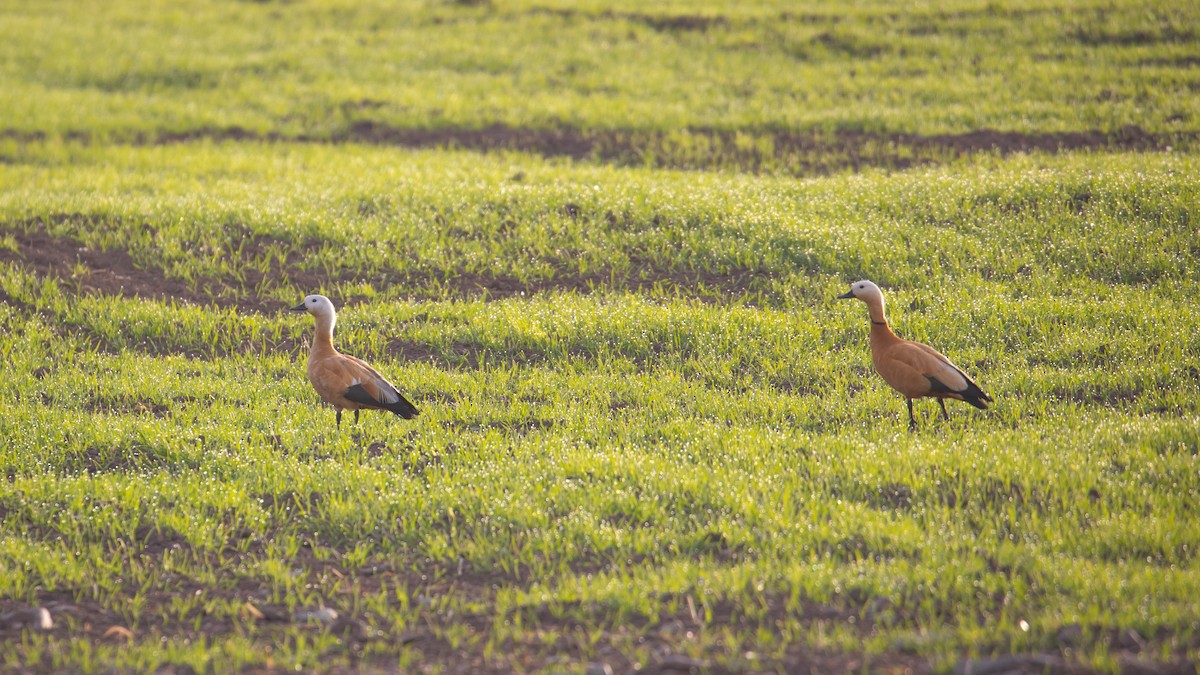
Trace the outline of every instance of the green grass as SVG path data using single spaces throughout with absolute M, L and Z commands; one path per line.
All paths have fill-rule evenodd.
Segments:
M 1197 10 L 1186 3 L 671 3 L 299 2 L 0 4 L 0 612 L 47 606 L 56 625 L 44 632 L 0 622 L 0 671 L 227 671 L 578 672 L 597 662 L 623 672 L 685 655 L 715 672 L 952 672 L 963 660 L 1037 656 L 1026 667 L 1110 672 L 1200 662 L 1200 300 L 1200 159 L 1195 155 Z M 944 351 L 997 400 L 991 411 L 918 402 L 919 430 L 909 432 L 904 401 L 872 371 L 864 306 L 835 299 L 860 277 L 881 284 L 894 330 Z M 378 366 L 423 412 L 411 423 L 373 411 L 338 431 L 302 374 L 312 318 L 283 311 L 310 292 L 328 293 L 341 307 L 336 344 Z M 1011 134 L 996 148 L 954 145 L 989 127 Z M 303 617 L 327 606 L 345 619 L 330 626 Z
M 1196 132 L 1200 116 L 1194 53 L 1200 12 L 1192 3 L 1031 2 L 958 2 L 922 6 L 893 2 L 809 2 L 670 2 L 647 8 L 640 2 L 547 3 L 543 2 L 197 2 L 185 9 L 166 3 L 48 5 L 8 0 L 0 10 L 0 78 L 9 94 L 0 105 L 0 116 L 12 133 L 136 139 L 237 129 L 251 134 L 335 138 L 381 127 L 405 129 L 476 128 L 498 123 L 512 127 L 673 131 L 710 128 L 746 132 L 799 129 L 934 133 L 957 133 L 989 127 L 1023 132 L 1112 131 L 1134 124 L 1156 133 Z
M 464 649 L 493 665 L 536 668 L 597 660 L 652 663 L 656 644 L 736 669 L 750 650 L 762 665 L 790 663 L 799 648 L 950 665 L 963 656 L 1053 649 L 1062 626 L 1086 627 L 1072 659 L 1106 669 L 1110 634 L 1130 627 L 1149 640 L 1150 657 L 1195 656 L 1198 373 L 1194 159 L 1174 156 L 1019 158 L 912 172 L 800 181 L 564 166 L 530 158 L 314 147 L 202 145 L 81 154 L 50 172 L 36 160 L 3 167 L 5 185 L 43 185 L 38 191 L 6 190 L 0 203 L 15 240 L 31 226 L 96 247 L 119 246 L 148 270 L 221 292 L 255 310 L 92 295 L 9 262 L 0 283 L 4 296 L 4 488 L 3 597 L 35 604 L 57 596 L 96 603 L 135 631 L 134 646 L 84 657 L 49 638 L 59 664 L 263 664 L 258 639 L 278 646 L 277 664 L 317 668 L 348 659 L 435 666 L 421 649 Z M 280 311 L 307 291 L 282 274 L 258 290 L 236 282 L 271 259 L 228 254 L 228 226 L 268 237 L 299 272 L 327 270 L 333 295 L 359 298 L 343 311 L 338 343 L 382 367 L 424 410 L 415 424 L 367 414 L 360 428 L 338 432 L 303 380 L 301 360 L 311 321 Z M 902 400 L 870 371 L 864 308 L 833 301 L 848 280 L 869 272 L 887 286 L 891 320 L 902 334 L 937 344 L 979 379 L 998 402 L 987 414 L 956 406 L 948 423 L 921 404 L 922 431 L 906 432 Z M 353 273 L 414 279 L 459 271 L 561 281 L 561 288 L 499 300 L 344 277 Z M 327 604 L 368 624 L 376 636 L 358 651 L 311 627 L 256 624 L 242 606 L 247 601 L 293 610 Z M 686 284 L 607 287 L 604 274 L 667 279 L 689 269 L 746 276 L 745 288 L 690 292 Z M 14 646 L 13 664 L 46 650 L 42 638 Z M 389 206 L 372 215 L 347 207 L 364 193 Z M 507 238 L 491 237 L 495 211 L 518 223 Z M 609 210 L 623 213 L 624 226 L 587 228 Z M 419 215 L 433 213 L 460 232 L 451 240 Z M 604 269 L 590 292 L 569 279 Z M 389 179 L 384 163 L 411 168 L 412 176 Z M 183 637 L 215 632 L 210 643 L 189 645 Z M 371 242 L 347 263 L 337 251 Z M 154 196 L 138 196 L 136 184 L 157 184 Z M 244 170 L 246 153 L 259 156 L 258 171 Z
M 68 161 L 33 160 L 0 167 L 6 185 L 38 185 L 38 189 L 0 192 L 0 212 L 19 229 L 43 229 L 92 247 L 125 249 L 139 266 L 154 267 L 197 288 L 206 280 L 228 285 L 231 299 L 293 303 L 295 290 L 268 271 L 281 269 L 347 296 L 440 297 L 458 285 L 486 286 L 508 281 L 554 287 L 584 284 L 671 285 L 686 280 L 782 298 L 793 297 L 805 283 L 842 284 L 847 275 L 899 286 L 956 283 L 961 276 L 1008 282 L 1013 293 L 1063 284 L 1162 284 L 1189 293 L 1197 279 L 1194 204 L 1200 194 L 1194 156 L 1170 154 L 995 158 L 906 173 L 873 173 L 832 181 L 590 167 L 566 170 L 561 163 L 518 156 L 305 145 L 204 144 L 150 148 L 74 149 Z

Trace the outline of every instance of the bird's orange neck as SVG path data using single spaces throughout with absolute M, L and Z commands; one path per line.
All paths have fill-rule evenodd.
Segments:
M 864 302 L 868 305 L 869 314 L 872 324 L 882 324 L 886 326 L 887 322 L 885 316 L 883 299 L 880 297 L 870 297 Z
M 888 343 L 901 340 L 890 329 L 886 321 L 879 323 L 872 321 L 870 335 L 870 339 L 873 346 L 881 346 Z
M 880 345 L 899 339 L 890 329 L 885 316 L 882 298 L 877 301 L 867 301 L 871 323 L 871 331 L 870 336 L 873 345 Z
M 332 341 L 334 325 L 336 321 L 333 317 L 323 316 L 316 316 L 316 328 L 312 350 L 314 354 L 321 353 L 329 353 L 336 352 Z

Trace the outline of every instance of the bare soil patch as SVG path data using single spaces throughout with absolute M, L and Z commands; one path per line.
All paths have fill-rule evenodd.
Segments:
M 65 289 L 90 294 L 160 300 L 174 300 L 194 304 L 236 308 L 243 311 L 274 312 L 283 308 L 276 302 L 259 300 L 249 289 L 255 288 L 268 276 L 278 283 L 289 284 L 302 292 L 344 283 L 358 283 L 373 272 L 345 271 L 330 278 L 302 268 L 298 254 L 289 254 L 283 262 L 271 257 L 268 271 L 251 264 L 273 242 L 254 234 L 241 249 L 243 281 L 205 277 L 190 283 L 169 277 L 162 269 L 139 266 L 127 252 L 118 249 L 96 250 L 72 239 L 50 235 L 35 222 L 32 228 L 6 230 L 17 241 L 18 251 L 0 250 L 0 262 L 14 262 L 33 270 L 38 276 L 54 278 L 64 282 Z M 444 290 L 453 297 L 497 300 L 555 291 L 590 293 L 598 290 L 663 291 L 703 297 L 717 295 L 736 298 L 751 294 L 765 275 L 747 271 L 717 273 L 702 271 L 669 272 L 645 268 L 622 274 L 599 272 L 582 275 L 562 274 L 546 280 L 523 281 L 512 277 L 467 273 L 437 278 L 411 276 L 386 280 L 404 288 Z M 429 298 L 429 292 L 415 292 L 414 297 Z M 0 299 L 12 303 L 17 302 L 5 294 Z M 349 297 L 338 300 L 351 302 L 357 298 Z
M 698 596 L 663 596 L 658 614 L 628 617 L 613 624 L 601 606 L 577 604 L 561 612 L 533 606 L 520 611 L 521 621 L 539 636 L 536 640 L 504 639 L 490 657 L 484 650 L 495 621 L 494 600 L 500 589 L 529 583 L 493 571 L 427 561 L 377 560 L 353 569 L 302 547 L 288 565 L 302 572 L 305 581 L 337 616 L 319 617 L 320 607 L 289 609 L 271 602 L 272 585 L 240 575 L 235 583 L 209 587 L 182 575 L 167 575 L 149 587 L 127 589 L 144 599 L 138 616 L 129 615 L 91 597 L 87 588 L 37 592 L 33 603 L 0 598 L 0 615 L 18 619 L 0 623 L 0 644 L 19 645 L 33 631 L 63 642 L 82 639 L 99 646 L 142 641 L 215 641 L 242 634 L 266 646 L 304 635 L 331 634 L 338 639 L 321 656 L 332 672 L 365 667 L 373 671 L 396 672 L 396 655 L 412 650 L 419 655 L 418 663 L 435 664 L 447 673 L 488 673 L 569 668 L 571 664 L 602 663 L 621 673 L 833 672 L 932 673 L 935 665 L 902 647 L 881 654 L 845 653 L 796 645 L 780 656 L 755 655 L 751 639 L 734 647 L 752 656 L 737 669 L 683 655 L 693 634 L 731 629 L 751 637 L 759 627 L 790 624 L 842 626 L 869 636 L 877 623 L 905 612 L 883 599 L 849 592 L 841 604 L 807 603 L 799 611 L 788 608 L 783 598 L 767 593 L 750 609 L 726 600 L 705 604 Z M 1169 635 L 1142 636 L 1130 631 L 1067 625 L 1054 640 L 1056 648 L 1033 654 L 983 656 L 958 663 L 955 673 L 1090 673 L 1069 656 L 1084 634 L 1101 634 L 1126 673 L 1195 674 L 1180 652 L 1172 662 L 1155 661 L 1149 642 L 1169 639 Z M 142 526 L 119 550 L 146 563 L 171 552 L 175 560 L 195 559 L 223 569 L 255 569 L 254 561 L 265 555 L 261 538 L 247 534 L 248 548 L 230 545 L 220 552 L 194 550 L 179 533 Z M 406 588 L 419 618 L 398 632 L 389 618 L 367 610 L 355 611 L 356 598 L 393 595 L 396 588 Z M 172 609 L 179 598 L 229 601 L 240 608 L 236 616 L 206 611 L 201 603 L 181 615 Z M 44 630 L 19 620 L 38 608 L 47 609 L 54 625 Z M 635 662 L 625 648 L 633 643 L 657 655 L 648 663 Z M 464 645 L 454 646 L 447 636 L 451 630 L 471 636 Z M 586 647 L 582 637 L 603 626 L 600 637 Z M 449 606 L 482 608 L 458 614 L 442 609 Z M 36 667 L 27 672 L 51 672 Z
M 168 276 L 161 268 L 139 266 L 126 251 L 119 249 L 93 249 L 76 240 L 51 235 L 37 218 L 14 229 L 4 230 L 16 240 L 18 251 L 0 250 L 0 262 L 14 262 L 31 269 L 38 277 L 58 279 L 66 289 L 80 293 L 157 300 L 174 300 L 200 305 L 209 305 L 253 311 L 278 311 L 277 303 L 262 302 L 245 289 L 258 287 L 265 278 L 286 279 L 301 287 L 319 287 L 323 281 L 315 274 L 300 267 L 294 255 L 282 263 L 272 258 L 266 271 L 252 265 L 243 265 L 244 280 L 201 278 L 192 283 Z M 270 241 L 259 235 L 247 235 L 240 252 L 247 262 L 261 255 Z M 63 215 L 60 220 L 84 216 Z
M 795 175 L 817 175 L 848 169 L 880 168 L 903 169 L 916 165 L 943 162 L 971 154 L 1039 152 L 1054 153 L 1076 150 L 1142 151 L 1162 150 L 1192 139 L 1154 134 L 1138 126 L 1128 126 L 1112 132 L 1093 130 L 1051 133 L 1024 133 L 985 129 L 956 134 L 925 135 L 887 132 L 737 131 L 703 128 L 673 131 L 548 129 L 533 129 L 494 125 L 478 129 L 406 129 L 369 119 L 356 121 L 328 138 L 301 137 L 296 140 L 348 142 L 423 148 L 457 148 L 482 152 L 511 151 L 605 163 L 675 169 L 731 169 L 754 172 L 777 172 Z M 230 130 L 230 138 L 242 141 L 246 131 Z M 186 134 L 178 138 L 164 137 L 161 141 L 190 140 Z
M 654 14 L 638 12 L 619 12 L 608 10 L 601 12 L 594 17 L 587 12 L 575 9 L 543 8 L 531 9 L 531 12 L 552 15 L 570 21 L 581 17 L 589 19 L 594 18 L 624 20 L 645 25 L 656 31 L 667 33 L 692 32 L 706 32 L 710 29 L 726 27 L 730 22 L 726 17 L 719 15 L 687 14 Z
M 478 128 L 418 128 L 397 126 L 372 118 L 358 118 L 328 133 L 260 133 L 237 126 L 197 128 L 183 131 L 131 131 L 115 138 L 134 144 L 169 144 L 195 141 L 355 143 L 420 148 L 464 149 L 480 152 L 511 151 L 592 162 L 680 169 L 722 169 L 803 176 L 869 168 L 903 169 L 916 165 L 944 162 L 975 153 L 1063 152 L 1077 150 L 1160 151 L 1193 145 L 1195 133 L 1155 133 L 1133 124 L 1113 131 L 1097 130 L 1036 133 L 983 129 L 954 134 L 927 135 L 896 132 L 780 130 L 772 129 L 729 130 L 703 127 L 670 130 L 547 128 L 525 128 L 496 124 Z M 712 25 L 712 19 L 691 16 L 657 17 L 629 15 L 630 20 L 644 22 L 659 30 L 704 31 Z M 0 130 L 0 137 L 31 143 L 45 139 L 45 133 L 10 129 Z M 83 143 L 94 142 L 89 131 L 64 133 L 66 140 Z M 376 101 L 369 106 L 354 104 L 352 112 L 361 113 L 381 106 Z
M 159 272 L 138 268 L 125 251 L 115 249 L 105 250 L 91 249 L 76 241 L 53 236 L 41 229 L 19 230 L 8 231 L 17 241 L 19 251 L 0 250 L 0 262 L 15 262 L 32 269 L 38 276 L 56 278 L 84 293 L 139 297 L 147 299 L 190 299 L 196 292 L 182 281 L 170 279 Z

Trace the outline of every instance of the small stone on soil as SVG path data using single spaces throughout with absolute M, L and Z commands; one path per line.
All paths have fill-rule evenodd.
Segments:
M 585 675 L 614 675 L 613 667 L 606 663 L 597 663 L 593 662 L 586 665 Z
M 49 611 L 43 607 L 19 609 L 0 615 L 0 624 L 13 628 L 31 628 L 37 630 L 50 630 L 54 625 Z
M 332 624 L 338 617 L 338 613 L 334 609 L 322 607 L 315 609 L 305 609 L 297 611 L 295 615 L 295 621 L 301 623 L 314 622 L 324 624 Z

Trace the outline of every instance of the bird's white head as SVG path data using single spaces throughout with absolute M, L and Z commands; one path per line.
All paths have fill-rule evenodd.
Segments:
M 838 296 L 841 299 L 848 299 L 852 298 L 859 299 L 869 304 L 876 301 L 882 305 L 883 298 L 881 289 L 874 283 L 868 280 L 860 280 L 852 284 L 850 290 L 845 294 Z
M 299 305 L 291 308 L 291 311 L 305 311 L 319 318 L 327 318 L 332 319 L 336 317 L 336 311 L 331 300 L 325 296 L 317 294 L 313 294 L 305 297 Z

